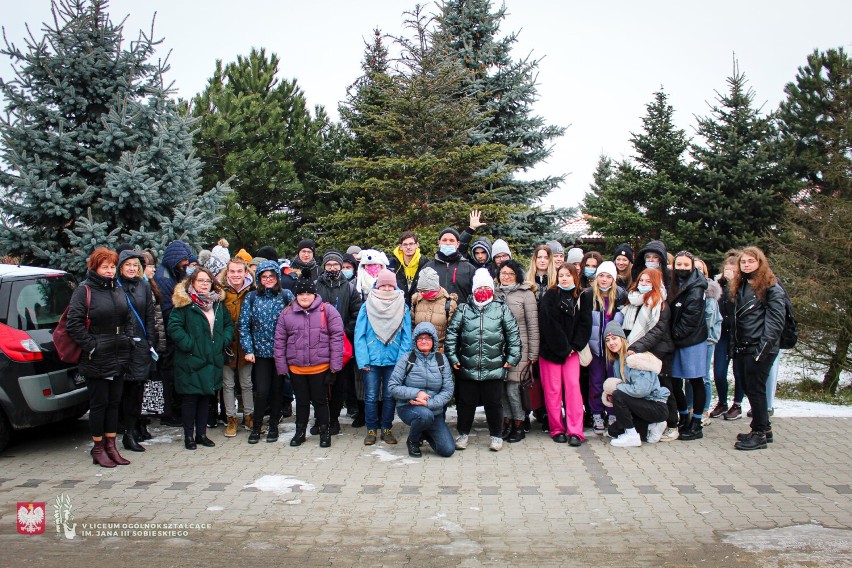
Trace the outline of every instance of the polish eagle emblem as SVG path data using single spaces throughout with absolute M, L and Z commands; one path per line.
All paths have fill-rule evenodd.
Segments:
M 45 530 L 45 503 L 23 503 L 19 502 L 17 512 L 17 528 L 19 533 L 24 534 L 42 534 Z

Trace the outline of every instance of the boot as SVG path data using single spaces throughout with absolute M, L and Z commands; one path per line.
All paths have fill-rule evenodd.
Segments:
M 511 425 L 509 434 L 505 441 L 511 443 L 515 443 L 519 442 L 525 438 L 525 434 L 522 420 L 514 420 Z
M 136 433 L 135 429 L 126 429 L 123 435 L 122 442 L 124 448 L 130 451 L 139 452 L 144 452 L 145 448 L 139 444 L 136 438 Z
M 129 465 L 131 462 L 121 456 L 116 446 L 116 437 L 106 437 L 105 435 L 104 441 L 105 450 L 108 457 L 117 465 Z
M 501 437 L 503 440 L 507 440 L 512 432 L 512 424 L 510 419 L 504 419 L 503 427 Z
M 338 419 L 332 419 L 329 426 L 329 433 L 333 436 L 340 434 L 341 428 L 340 424 Z
M 319 427 L 320 433 L 320 441 L 319 446 L 322 448 L 327 448 L 331 446 L 331 436 L 328 425 L 323 425 Z
M 734 447 L 739 450 L 748 450 L 767 449 L 767 438 L 765 432 L 751 432 L 747 439 L 736 442 Z
M 407 448 L 408 450 L 409 456 L 418 458 L 422 457 L 422 453 L 420 449 L 420 442 L 413 440 L 409 437 L 406 441 Z
M 146 418 L 145 419 L 141 419 L 137 422 L 137 426 L 139 430 L 141 440 L 149 440 L 153 438 L 152 434 L 149 432 L 147 427 L 150 421 Z
M 270 423 L 267 434 L 266 441 L 268 443 L 272 443 L 277 442 L 279 436 L 278 425 Z
M 90 452 L 93 459 L 93 464 L 97 464 L 106 468 L 112 468 L 116 467 L 116 463 L 111 460 L 105 451 L 104 441 L 103 439 L 99 441 L 94 441 L 94 446 Z
M 688 427 L 680 432 L 680 436 L 679 439 L 685 441 L 690 441 L 703 438 L 703 429 L 701 416 L 692 418 L 692 419 Z
M 679 413 L 679 419 L 677 428 L 678 428 L 679 433 L 683 434 L 687 430 L 689 429 L 690 425 L 690 415 L 688 414 Z
M 260 437 L 260 421 L 254 422 L 253 426 L 248 437 L 248 444 L 258 444 Z
M 320 429 L 319 425 L 315 421 L 313 425 L 310 427 L 309 432 L 312 436 L 318 435 L 320 431 Z
M 235 437 L 237 433 L 238 425 L 238 420 L 236 416 L 231 416 L 227 418 L 227 424 L 224 433 L 224 437 Z
M 296 423 L 296 430 L 294 435 L 290 442 L 290 447 L 297 447 L 304 443 L 306 438 L 307 424 L 300 424 Z

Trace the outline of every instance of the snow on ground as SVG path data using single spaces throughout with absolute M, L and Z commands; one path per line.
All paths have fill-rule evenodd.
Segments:
M 763 566 L 836 566 L 849 565 L 850 554 L 852 554 L 852 532 L 846 529 L 828 528 L 815 524 L 764 529 L 753 529 L 725 533 L 722 541 L 753 553 L 771 553 L 763 559 Z
M 419 463 L 415 460 L 409 459 L 399 455 L 396 455 L 386 450 L 380 448 L 376 448 L 368 455 L 377 456 L 381 462 L 393 462 L 398 460 L 402 460 L 399 465 L 406 464 L 412 464 Z
M 249 488 L 253 487 L 265 492 L 273 492 L 279 495 L 291 493 L 293 487 L 297 486 L 303 491 L 315 491 L 315 486 L 306 482 L 287 475 L 265 475 L 260 478 L 251 484 L 245 485 L 244 488 Z
M 789 350 L 782 350 L 778 375 L 778 381 L 785 383 L 793 383 L 801 381 L 803 379 L 809 379 L 821 382 L 826 369 L 823 367 L 811 362 L 800 358 L 793 352 Z M 852 384 L 852 373 L 842 371 L 840 379 L 840 386 L 846 386 Z M 733 380 L 732 374 L 729 374 L 729 381 Z
M 827 403 L 780 399 L 776 398 L 774 406 L 774 418 L 797 417 L 820 417 L 843 418 L 852 418 L 852 406 L 846 406 L 827 404 Z M 748 406 L 745 400 L 744 409 Z

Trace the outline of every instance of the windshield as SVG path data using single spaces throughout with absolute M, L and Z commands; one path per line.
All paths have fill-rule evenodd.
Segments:
M 55 277 L 45 277 L 22 281 L 14 283 L 10 305 L 12 309 L 6 323 L 11 327 L 26 331 L 41 329 L 54 330 L 62 314 L 69 303 L 75 284 L 68 274 Z

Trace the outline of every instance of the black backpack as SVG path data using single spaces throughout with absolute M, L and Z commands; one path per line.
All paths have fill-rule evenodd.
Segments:
M 798 326 L 794 316 L 794 312 L 792 302 L 788 294 L 784 290 L 785 316 L 785 323 L 781 335 L 779 349 L 791 349 L 796 346 L 798 338 Z
M 417 355 L 416 351 L 412 350 L 409 355 L 406 366 L 405 372 L 403 378 L 403 385 L 415 364 Z M 443 354 L 437 351 L 436 350 L 435 354 L 441 376 L 443 377 L 444 366 L 445 364 Z

